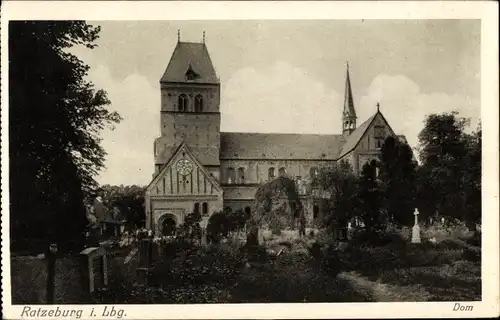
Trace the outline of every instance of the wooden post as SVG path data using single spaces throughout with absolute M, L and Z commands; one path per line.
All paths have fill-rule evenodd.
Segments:
M 55 269 L 56 257 L 57 251 L 58 249 L 56 244 L 51 244 L 49 247 L 46 258 L 47 258 L 47 288 L 46 296 L 47 304 L 53 304 L 54 302 L 54 298 L 55 276 Z

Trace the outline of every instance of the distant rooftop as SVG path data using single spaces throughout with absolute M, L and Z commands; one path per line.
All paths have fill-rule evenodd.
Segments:
M 220 159 L 268 159 L 313 160 L 335 160 L 345 140 L 342 135 L 295 134 L 254 133 L 225 132 L 221 132 Z

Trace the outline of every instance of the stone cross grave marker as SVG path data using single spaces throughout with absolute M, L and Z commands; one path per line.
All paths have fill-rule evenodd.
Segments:
M 82 265 L 81 269 L 82 273 L 83 288 L 85 288 L 90 295 L 98 290 L 106 288 L 108 284 L 107 262 L 106 251 L 105 247 L 91 247 L 87 248 L 80 252 L 80 256 L 82 260 Z
M 417 208 L 416 207 L 414 213 L 415 219 L 415 223 L 412 229 L 412 237 L 411 242 L 414 243 L 421 243 L 420 233 L 420 229 L 418 223 L 418 216 L 419 212 Z

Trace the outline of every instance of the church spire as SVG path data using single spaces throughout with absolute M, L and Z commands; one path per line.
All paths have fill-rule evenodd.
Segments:
M 349 70 L 349 63 L 347 62 L 346 80 L 345 87 L 344 105 L 343 109 L 342 120 L 343 134 L 348 135 L 356 129 L 356 114 L 354 106 L 350 77 Z

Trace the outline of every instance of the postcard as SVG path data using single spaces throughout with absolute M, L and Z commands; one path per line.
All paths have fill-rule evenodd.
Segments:
M 2 264 L 2 305 L 6 319 L 278 319 L 450 317 L 467 318 L 499 315 L 498 92 L 498 4 L 493 2 L 318 2 L 74 1 L 7 1 L 2 4 L 1 36 Z

